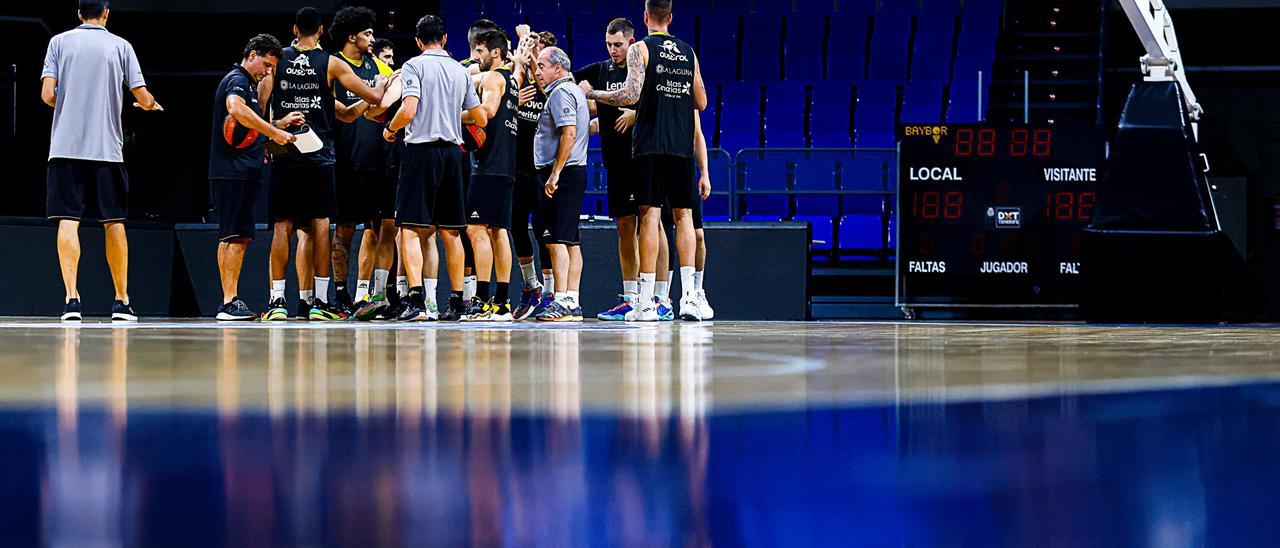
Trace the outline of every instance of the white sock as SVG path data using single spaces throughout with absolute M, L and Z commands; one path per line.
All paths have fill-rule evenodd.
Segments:
M 309 304 L 314 304 L 314 290 L 310 290 L 302 291 L 300 289 L 299 294 L 300 300 L 301 300 Z
M 370 280 L 358 280 L 354 297 L 354 302 L 360 302 L 368 298 L 370 293 Z
M 671 283 L 674 279 L 675 271 L 668 271 L 668 284 L 661 293 L 664 299 L 670 299 L 670 291 Z
M 704 271 L 697 271 L 694 275 L 694 288 L 695 292 L 699 292 L 703 291 L 703 287 Z
M 519 265 L 526 286 L 531 287 L 541 287 L 541 282 L 538 280 L 536 266 L 533 262 Z
M 377 294 L 385 291 L 388 279 L 390 274 L 389 270 L 383 269 L 375 269 L 373 272 L 373 280 L 372 293 Z
M 408 279 L 407 276 L 398 276 L 396 279 L 396 289 L 399 296 L 403 297 L 408 295 L 409 291 Z
M 695 277 L 696 273 L 696 268 L 692 266 L 682 266 L 680 269 L 680 275 L 682 287 L 682 298 L 690 298 L 695 295 L 696 287 Z
M 669 295 L 670 279 L 666 280 L 657 280 L 655 284 L 655 295 L 662 297 L 666 297 Z
M 546 292 L 554 294 L 555 292 L 555 280 L 553 275 L 548 275 L 544 273 L 545 283 L 545 288 Z
M 438 283 L 438 279 L 433 279 L 429 278 L 423 280 L 423 284 L 425 295 L 425 303 L 436 303 L 436 295 Z
M 328 304 L 328 292 L 331 279 L 328 277 L 315 277 L 315 294 L 317 299 L 322 303 Z
M 464 278 L 463 291 L 463 297 L 464 301 L 468 301 L 477 295 L 477 276 L 468 276 Z
M 555 300 L 568 308 L 573 308 L 577 306 L 579 292 L 573 291 L 565 291 L 555 295 Z
M 628 281 L 623 281 L 623 292 L 625 296 L 633 298 L 637 296 L 639 292 L 639 282 L 634 280 Z
M 648 305 L 653 301 L 655 294 L 656 273 L 641 273 L 638 280 L 640 301 L 643 304 Z
M 271 301 L 282 300 L 285 298 L 286 284 L 286 280 L 271 280 L 270 299 Z

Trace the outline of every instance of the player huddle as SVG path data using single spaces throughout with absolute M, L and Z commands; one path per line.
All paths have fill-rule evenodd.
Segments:
M 430 14 L 418 21 L 414 33 L 418 53 L 396 71 L 394 44 L 374 37 L 375 13 L 364 7 L 343 7 L 327 29 L 314 7 L 298 10 L 289 47 L 266 33 L 250 39 L 239 62 L 219 83 L 212 110 L 209 177 L 219 221 L 218 263 L 224 299 L 217 319 L 279 321 L 291 318 L 284 295 L 291 250 L 299 288 L 299 308 L 293 316 L 313 320 L 492 321 L 582 322 L 579 288 L 583 266 L 578 220 L 588 183 L 586 171 L 589 135 L 599 132 L 607 171 L 610 216 L 617 221 L 622 290 L 616 306 L 596 316 L 603 321 L 655 321 L 711 319 L 714 314 L 701 287 L 706 254 L 700 204 L 711 192 L 699 113 L 708 102 L 696 55 L 688 44 L 666 33 L 672 17 L 670 0 L 647 0 L 644 17 L 649 35 L 638 42 L 631 22 L 617 18 L 604 29 L 609 60 L 576 70 L 554 35 L 521 25 L 512 36 L 489 20 L 476 21 L 467 34 L 471 57 L 460 62 L 448 56 L 444 21 Z M 273 230 L 269 269 L 271 280 L 267 311 L 257 314 L 239 296 L 238 283 L 246 248 L 254 236 L 253 210 L 269 163 L 267 211 Z M 669 239 L 674 237 L 683 292 L 677 309 L 669 294 L 673 274 Z M 354 291 L 347 286 L 349 257 L 357 225 L 363 225 Z M 508 300 L 514 260 L 524 281 L 519 303 Z M 448 273 L 448 301 L 437 304 L 438 276 Z M 73 279 L 68 284 L 68 310 L 79 306 Z M 323 51 L 320 41 L 327 34 L 338 51 Z M 138 75 L 129 89 L 145 93 Z M 127 294 L 118 286 L 118 297 L 127 309 Z

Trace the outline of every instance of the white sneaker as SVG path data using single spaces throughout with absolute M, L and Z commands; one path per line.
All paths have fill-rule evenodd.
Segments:
M 716 313 L 707 300 L 705 290 L 697 290 L 696 295 L 699 305 L 699 310 L 702 320 L 707 321 L 714 319 Z
M 436 302 L 426 302 L 426 321 L 439 321 L 439 310 Z
M 643 306 L 635 308 L 626 314 L 625 321 L 630 322 L 655 322 L 659 321 L 659 316 L 657 310 L 657 301 L 655 300 Z
M 696 296 L 691 294 L 682 298 L 680 305 L 680 311 L 679 318 L 683 321 L 702 321 L 700 309 L 700 304 Z

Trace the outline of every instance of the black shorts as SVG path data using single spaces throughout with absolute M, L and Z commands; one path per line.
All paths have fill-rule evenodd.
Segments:
M 272 165 L 268 198 L 268 216 L 272 221 L 289 220 L 298 225 L 310 224 L 313 220 L 334 218 L 335 204 L 335 167 L 331 165 L 285 166 Z
M 562 171 L 554 195 L 548 199 L 544 189 L 541 199 L 541 213 L 543 224 L 543 236 L 546 244 L 560 244 L 575 246 L 580 244 L 579 221 L 587 186 L 587 174 L 585 166 L 565 166 Z M 551 169 L 547 168 L 539 171 L 539 177 L 544 186 L 550 175 Z
M 608 211 L 610 217 L 617 219 L 623 217 L 638 216 L 638 197 L 639 191 L 637 182 L 638 175 L 631 157 L 612 159 L 606 163 Z
M 219 241 L 225 241 L 241 239 L 252 240 L 256 229 L 253 217 L 253 212 L 259 189 L 261 185 L 260 181 L 238 180 L 213 180 L 210 184 L 219 221 Z
M 365 223 L 367 228 L 376 228 L 382 219 L 389 219 L 394 216 L 396 192 L 395 183 L 388 179 L 387 170 L 378 170 L 356 169 L 344 166 L 337 169 L 335 224 L 350 224 Z
M 464 211 L 463 176 L 464 165 L 462 152 L 457 145 L 446 141 L 406 145 L 401 164 L 401 172 L 397 187 L 396 218 L 398 226 L 419 227 L 436 227 L 459 230 L 465 228 L 466 223 Z
M 85 215 L 87 202 L 94 206 L 89 212 L 104 223 L 122 222 L 127 218 L 128 192 L 128 175 L 123 163 L 93 161 L 55 158 L 48 161 L 47 174 L 47 199 L 46 206 L 47 218 L 52 221 L 63 220 L 80 221 Z
M 491 228 L 499 228 L 510 229 L 512 225 L 512 207 L 515 182 L 513 178 L 484 175 L 472 175 L 468 191 L 467 202 L 467 208 L 468 214 L 467 221 L 469 225 L 485 225 Z
M 648 155 L 635 158 L 635 170 L 639 175 L 637 200 L 639 206 L 661 207 L 668 204 L 674 209 L 692 209 L 698 197 L 692 159 L 683 157 L 663 155 Z

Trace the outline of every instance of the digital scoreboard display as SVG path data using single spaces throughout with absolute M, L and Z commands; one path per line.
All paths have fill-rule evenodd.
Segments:
M 900 149 L 897 265 L 899 306 L 1072 306 L 1080 303 L 1080 245 L 1083 229 L 1089 224 L 1097 198 L 1097 189 L 1105 159 L 1105 144 L 1100 131 L 1091 126 L 1077 128 L 1054 126 L 1001 126 L 982 124 L 946 124 L 942 125 L 906 125 L 899 128 Z

